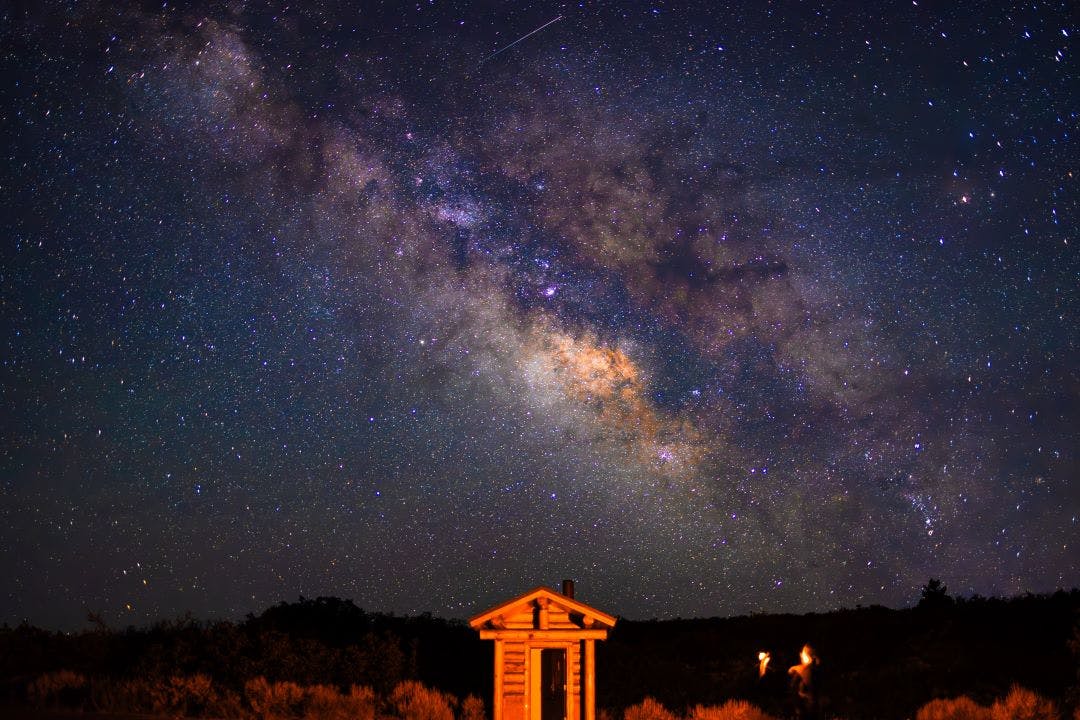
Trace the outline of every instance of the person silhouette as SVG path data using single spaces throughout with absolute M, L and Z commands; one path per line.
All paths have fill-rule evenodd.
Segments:
M 800 663 L 789 668 L 788 673 L 791 678 L 791 687 L 795 695 L 795 717 L 801 720 L 814 720 L 819 717 L 820 711 L 815 683 L 815 668 L 820 662 L 809 644 L 805 644 L 800 653 Z

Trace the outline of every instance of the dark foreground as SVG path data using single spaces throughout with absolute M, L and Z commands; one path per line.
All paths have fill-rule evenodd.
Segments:
M 280 711 L 281 715 L 403 717 L 424 704 L 448 708 L 453 717 L 480 720 L 492 694 L 492 649 L 463 623 L 424 616 L 410 618 L 368 613 L 344 599 L 321 598 L 277 605 L 242 622 L 202 623 L 189 619 L 115 631 L 101 626 L 76 634 L 62 634 L 25 626 L 0 629 L 0 703 L 49 708 L 49 712 L 0 710 L 5 718 L 72 717 L 72 711 L 87 711 L 82 717 L 252 717 Z M 814 689 L 828 717 L 911 718 L 932 699 L 964 696 L 986 708 L 1005 697 L 1017 684 L 1056 704 L 1062 715 L 1071 718 L 1080 698 L 1080 591 L 1002 599 L 956 599 L 931 586 L 918 607 L 901 610 L 873 607 L 814 614 L 640 622 L 621 620 L 597 653 L 598 706 L 614 719 L 649 696 L 676 716 L 692 718 L 695 706 L 717 707 L 737 697 L 776 717 L 789 717 L 796 711 L 786 668 L 798 663 L 799 648 L 810 642 L 819 657 Z M 769 651 L 773 659 L 765 678 L 759 678 L 757 652 Z

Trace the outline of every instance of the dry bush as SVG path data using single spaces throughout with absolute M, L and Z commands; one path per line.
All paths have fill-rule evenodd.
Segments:
M 105 676 L 91 677 L 89 684 L 88 701 L 84 704 L 87 709 L 105 713 L 114 713 L 159 714 L 166 713 L 179 714 L 175 706 L 184 704 L 183 681 L 178 678 L 151 678 L 147 677 L 121 678 Z
M 92 709 L 103 712 L 132 713 L 159 713 L 167 710 L 171 703 L 171 691 L 169 683 L 163 680 L 144 678 L 128 678 L 96 677 L 90 683 L 90 705 Z
M 134 689 L 134 698 L 135 706 L 130 709 L 134 712 L 166 713 L 170 710 L 173 697 L 171 683 L 163 678 L 135 678 L 130 681 Z
M 1057 706 L 1050 700 L 1041 696 L 1030 690 L 1014 685 L 1005 698 L 995 701 L 990 709 L 990 716 L 992 720 L 1060 720 L 1061 716 Z
M 462 703 L 459 715 L 459 720 L 487 720 L 486 712 L 483 700 L 474 695 L 468 695 Z
M 967 696 L 961 696 L 954 698 L 945 698 L 932 700 L 919 709 L 916 716 L 916 720 L 990 720 L 990 709 L 979 704 Z
M 371 687 L 352 686 L 347 694 L 340 693 L 336 687 L 325 685 L 313 685 L 304 687 L 305 696 L 303 717 L 307 720 L 376 720 L 377 699 Z
M 638 704 L 627 707 L 624 712 L 623 720 L 677 720 L 675 715 L 664 707 L 661 703 L 650 697 L 646 697 Z
M 92 709 L 103 712 L 137 712 L 143 709 L 142 700 L 142 684 L 134 681 L 107 677 L 95 677 L 91 683 L 90 688 L 90 704 Z
M 248 716 L 241 695 L 229 688 L 217 687 L 209 705 L 205 708 L 203 716 L 210 718 L 224 718 L 233 719 L 244 718 Z
M 345 704 L 345 699 L 336 687 L 320 684 L 304 686 L 304 712 L 303 717 L 307 720 L 350 720 L 351 716 Z
M 261 676 L 248 681 L 245 685 L 245 696 L 252 711 L 256 716 L 265 720 L 275 720 L 279 718 L 296 718 L 300 716 L 305 694 L 304 689 L 295 683 L 286 681 L 280 682 L 270 682 Z
M 70 705 L 76 696 L 80 695 L 87 684 L 86 677 L 78 673 L 67 670 L 61 670 L 40 675 L 28 685 L 27 692 L 28 700 L 33 704 L 40 707 L 61 704 Z
M 198 674 L 191 676 L 171 676 L 166 689 L 166 705 L 162 708 L 155 708 L 156 711 L 162 711 L 183 716 L 200 716 L 205 714 L 207 710 L 215 704 L 215 689 L 209 676 L 202 674 Z
M 452 696 L 434 689 L 430 689 L 415 681 L 404 681 L 396 686 L 390 697 L 390 704 L 395 716 L 401 720 L 454 720 L 453 708 L 457 700 Z
M 688 720 L 774 720 L 772 717 L 748 701 L 734 699 L 717 706 L 707 706 L 697 705 L 691 709 Z
M 166 714 L 171 712 L 173 708 L 173 702 L 176 697 L 173 690 L 171 679 L 162 677 L 136 677 L 131 680 L 132 686 L 135 690 L 134 695 L 134 707 L 130 708 L 134 712 L 151 712 L 155 714 Z
M 349 716 L 352 720 L 376 720 L 378 700 L 373 689 L 369 687 L 353 685 L 347 694 L 342 697 L 342 702 L 346 708 Z

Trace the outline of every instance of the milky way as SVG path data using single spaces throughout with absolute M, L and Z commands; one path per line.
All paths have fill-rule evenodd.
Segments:
M 79 4 L 3 17 L 4 228 L 0 536 L 0 620 L 78 628 L 91 611 L 117 625 L 177 616 L 232 617 L 300 596 L 337 595 L 374 610 L 462 617 L 529 588 L 575 577 L 584 600 L 624 617 L 703 616 L 911 603 L 930 576 L 962 594 L 1012 594 L 1080 584 L 1080 391 L 1077 232 L 1076 16 L 1065 3 L 937 7 L 907 1 L 875 9 L 787 4 L 412 5 L 374 11 L 352 4 Z M 559 13 L 563 19 L 497 53 Z

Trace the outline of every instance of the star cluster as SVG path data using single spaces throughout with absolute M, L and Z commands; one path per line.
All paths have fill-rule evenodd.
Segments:
M 4 223 L 0 539 L 0 620 L 77 627 L 90 610 L 121 624 L 177 615 L 234 616 L 303 594 L 347 596 L 371 610 L 463 616 L 533 586 L 573 576 L 591 603 L 629 618 L 820 610 L 862 604 L 908 605 L 931 575 L 961 593 L 1012 594 L 1080 583 L 1080 420 L 1077 101 L 1072 37 L 1080 30 L 1067 2 L 967 6 L 666 3 L 488 4 L 121 4 L 95 2 L 5 13 L 3 27 Z

